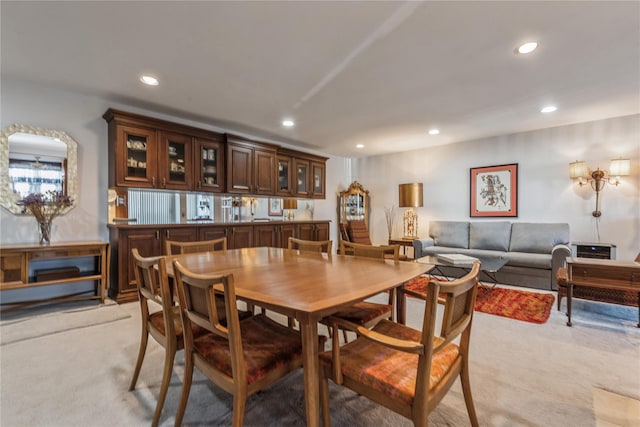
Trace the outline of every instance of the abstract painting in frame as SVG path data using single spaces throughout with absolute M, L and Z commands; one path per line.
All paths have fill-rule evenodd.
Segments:
M 518 164 L 507 164 L 503 165 L 471 168 L 470 171 L 470 217 L 518 217 L 517 204 L 517 180 Z

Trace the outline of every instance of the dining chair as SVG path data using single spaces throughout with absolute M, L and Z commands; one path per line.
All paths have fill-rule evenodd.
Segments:
M 449 391 L 456 378 L 460 376 L 465 403 L 472 426 L 478 426 L 470 385 L 469 356 L 471 329 L 478 284 L 478 275 L 480 264 L 477 260 L 471 271 L 461 278 L 447 282 L 433 280 L 429 283 L 424 313 L 422 331 L 383 319 L 371 330 L 359 326 L 357 339 L 343 346 L 336 352 L 331 351 L 319 353 L 320 362 L 319 379 L 323 426 L 328 427 L 330 423 L 328 378 L 413 421 L 415 426 L 427 426 L 429 414 Z M 444 301 L 443 315 L 438 334 L 436 327 L 439 294 Z
M 195 253 L 219 251 L 227 252 L 227 237 L 223 237 L 216 239 L 192 242 L 172 241 L 169 240 L 165 241 L 165 249 L 166 255 L 186 254 Z M 217 295 L 216 302 L 220 316 L 224 319 L 226 316 L 224 309 L 224 301 L 221 295 Z M 241 319 L 243 319 L 252 315 L 255 308 L 250 304 L 246 304 L 247 309 L 239 311 Z
M 300 333 L 276 322 L 261 313 L 241 321 L 238 315 L 233 274 L 215 275 L 194 273 L 182 266 L 178 260 L 173 261 L 185 337 L 185 374 L 181 397 L 175 421 L 176 426 L 181 425 L 188 400 L 195 366 L 216 385 L 233 395 L 233 405 L 232 426 L 242 426 L 247 397 L 268 386 L 302 365 L 302 346 Z M 223 293 L 227 316 L 227 325 L 221 324 L 214 302 L 217 292 Z M 204 328 L 207 333 L 198 337 L 190 332 L 196 327 Z M 324 348 L 324 340 L 320 339 L 320 348 Z
M 165 357 L 162 381 L 152 422 L 152 426 L 157 426 L 158 424 L 170 382 L 176 352 L 184 347 L 182 324 L 180 318 L 179 308 L 174 302 L 167 274 L 165 256 L 143 258 L 135 247 L 132 251 L 134 263 L 134 268 L 142 319 L 142 332 L 138 356 L 132 379 L 129 386 L 129 392 L 135 388 L 145 355 L 149 334 L 165 349 Z M 150 308 L 160 306 L 161 310 L 156 311 Z
M 343 332 L 343 338 L 346 343 L 348 340 L 347 331 L 356 331 L 358 326 L 362 326 L 367 328 L 371 328 L 382 319 L 392 319 L 395 296 L 395 289 L 388 292 L 388 303 L 384 304 L 365 301 L 356 303 L 339 311 L 328 317 L 321 320 L 322 324 L 326 325 L 329 329 L 330 334 L 333 339 L 332 344 L 336 348 L 339 344 L 337 332 L 340 328 Z M 377 246 L 341 241 L 340 246 L 340 255 L 347 256 L 365 257 L 383 260 L 390 258 L 397 263 L 399 259 L 399 245 L 389 245 Z
M 332 250 L 332 241 L 330 240 L 317 241 L 305 240 L 292 237 L 288 237 L 288 249 L 293 250 L 297 250 L 303 252 L 311 252 L 324 253 L 331 254 Z
M 227 237 L 223 237 L 217 239 L 201 241 L 186 242 L 167 240 L 165 242 L 165 254 L 168 255 L 192 253 L 215 251 L 227 251 Z
M 304 252 L 325 253 L 331 256 L 332 250 L 332 241 L 330 240 L 317 241 L 305 240 L 292 237 L 288 237 L 288 250 L 297 250 L 300 252 Z M 288 317 L 288 326 L 291 328 L 295 327 L 295 319 Z

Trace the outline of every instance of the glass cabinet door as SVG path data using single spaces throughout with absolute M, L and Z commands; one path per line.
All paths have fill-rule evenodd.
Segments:
M 223 161 L 223 146 L 221 142 L 200 138 L 196 138 L 196 188 L 208 192 L 222 192 L 224 188 L 224 174 L 222 169 Z
M 309 163 L 308 161 L 296 159 L 295 162 L 295 177 L 296 187 L 295 194 L 299 196 L 307 196 L 310 194 L 309 177 Z
M 325 199 L 325 164 L 313 162 L 312 165 L 312 194 L 313 198 Z
M 160 173 L 158 177 L 159 184 L 156 188 L 178 189 L 189 190 L 191 186 L 191 174 L 193 173 L 191 167 L 191 137 L 180 134 L 160 132 L 160 149 L 158 153 L 160 169 Z
M 282 156 L 278 155 L 277 158 L 277 184 L 276 191 L 277 195 L 289 196 L 293 194 L 292 183 L 291 165 L 292 161 L 289 156 Z
M 364 189 L 362 185 L 355 180 L 348 189 L 339 193 L 338 202 L 338 212 L 339 228 L 341 232 L 340 239 L 347 238 L 349 236 L 343 236 L 342 232 L 346 233 L 349 221 L 363 220 L 369 230 L 369 191 Z
M 156 147 L 155 132 L 150 129 L 127 126 L 120 126 L 118 139 L 120 148 L 116 153 L 122 153 L 122 162 L 126 162 L 125 166 L 116 168 L 116 184 L 126 186 L 134 184 L 138 187 L 147 187 L 151 188 L 155 186 L 156 182 L 155 178 L 157 169 L 156 159 Z

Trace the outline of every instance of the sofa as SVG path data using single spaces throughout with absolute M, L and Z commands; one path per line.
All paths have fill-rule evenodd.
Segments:
M 549 290 L 558 290 L 556 277 L 558 269 L 564 266 L 567 257 L 571 256 L 569 224 L 563 223 L 539 223 L 496 221 L 431 221 L 429 225 L 429 239 L 417 239 L 413 241 L 415 259 L 423 256 L 454 253 L 480 257 L 503 257 L 509 262 L 495 274 L 498 283 Z M 458 277 L 465 273 L 459 268 L 444 266 L 439 269 L 449 277 Z

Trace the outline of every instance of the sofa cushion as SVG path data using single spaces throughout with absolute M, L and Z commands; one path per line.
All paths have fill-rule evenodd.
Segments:
M 469 248 L 469 222 L 443 221 L 431 221 L 430 223 L 429 234 L 433 239 L 436 246 L 442 246 L 454 248 Z
M 511 227 L 511 223 L 507 221 L 501 221 L 497 222 L 470 222 L 469 239 L 469 249 L 483 249 L 503 251 L 507 251 L 510 243 Z
M 512 266 L 532 268 L 551 270 L 551 262 L 552 259 L 551 254 L 533 253 L 513 252 L 508 252 L 503 255 L 508 261 L 508 265 Z
M 569 225 L 565 223 L 521 223 L 517 222 L 512 224 L 510 247 L 510 251 L 517 252 L 540 253 L 546 253 L 551 254 L 553 247 L 558 244 L 569 244 Z

